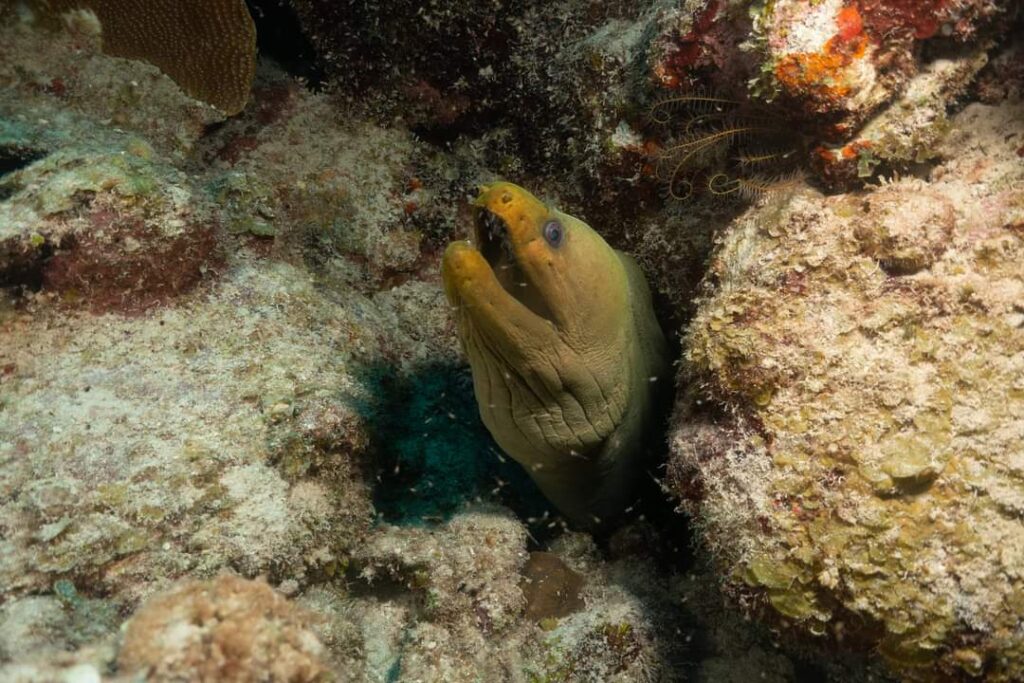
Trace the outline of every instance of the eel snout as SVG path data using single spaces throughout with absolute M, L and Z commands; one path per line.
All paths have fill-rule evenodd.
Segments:
M 473 241 L 477 249 L 492 271 L 497 281 L 506 294 L 523 305 L 535 315 L 548 321 L 554 320 L 547 297 L 532 280 L 520 260 L 523 256 L 517 252 L 516 242 L 506 218 L 493 211 L 487 206 L 476 206 L 473 227 Z M 529 235 L 520 235 L 521 238 L 529 239 Z

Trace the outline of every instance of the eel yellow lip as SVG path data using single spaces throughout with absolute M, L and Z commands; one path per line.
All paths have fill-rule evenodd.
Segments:
M 508 182 L 496 182 L 482 187 L 479 195 L 472 203 L 481 210 L 477 224 L 477 239 L 485 235 L 480 234 L 480 228 L 493 226 L 497 220 L 502 222 L 513 247 L 521 247 L 540 237 L 538 227 L 543 225 L 551 213 L 547 206 L 525 189 Z

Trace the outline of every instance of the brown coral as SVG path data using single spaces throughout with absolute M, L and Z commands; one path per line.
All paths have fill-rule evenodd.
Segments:
M 284 681 L 299 682 L 325 680 L 329 673 L 321 658 L 323 646 L 309 629 L 309 618 L 262 581 L 251 581 L 230 575 L 223 575 L 211 581 L 186 583 L 148 601 L 130 621 L 118 659 L 120 671 L 136 673 L 148 680 L 237 681 Z
M 102 26 L 104 52 L 115 56 L 147 61 L 158 67 L 193 97 L 207 102 L 230 115 L 239 112 L 247 102 L 255 70 L 255 26 L 243 0 L 37 0 L 45 12 L 61 13 L 84 7 L 95 12 Z

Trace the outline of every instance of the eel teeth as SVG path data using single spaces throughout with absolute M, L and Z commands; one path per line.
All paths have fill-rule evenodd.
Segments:
M 505 234 L 505 229 L 504 222 L 495 214 L 489 211 L 484 210 L 482 218 L 482 222 L 488 238 L 494 240 Z
M 495 260 L 500 259 L 506 263 L 513 263 L 515 259 L 511 239 L 506 225 L 503 219 L 496 214 L 486 209 L 482 209 L 476 220 L 478 248 L 485 253 L 486 258 L 495 266 Z

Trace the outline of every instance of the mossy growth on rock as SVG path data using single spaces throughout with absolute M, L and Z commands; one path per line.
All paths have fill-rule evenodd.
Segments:
M 97 312 L 112 311 L 139 312 L 191 290 L 220 267 L 224 259 L 217 240 L 215 220 L 204 211 L 206 204 L 195 194 L 185 175 L 167 164 L 144 140 L 128 137 L 109 150 L 99 145 L 66 146 L 0 178 L 0 195 L 8 198 L 0 207 L 0 282 L 35 285 L 59 295 L 65 304 L 81 305 Z
M 184 582 L 150 600 L 127 622 L 117 664 L 120 672 L 139 678 L 154 680 L 297 681 L 310 682 L 332 680 L 324 647 L 310 628 L 316 617 L 298 608 L 262 581 L 250 581 L 226 573 L 213 580 Z
M 942 144 L 942 163 L 927 181 L 904 178 L 863 193 L 826 197 L 810 192 L 750 210 L 727 232 L 711 265 L 714 278 L 687 333 L 687 369 L 699 383 L 680 407 L 671 474 L 678 491 L 689 494 L 706 542 L 722 564 L 730 591 L 795 630 L 877 652 L 906 680 L 959 679 L 982 675 L 993 681 L 1017 681 L 1024 664 L 1024 643 L 1019 626 L 1024 600 L 1021 580 L 1024 563 L 1024 420 L 1024 222 L 1023 167 L 1006 131 L 1021 130 L 1022 107 L 1008 104 L 998 108 L 970 105 L 955 121 L 957 132 Z M 708 397 L 730 416 L 709 421 L 702 417 Z

